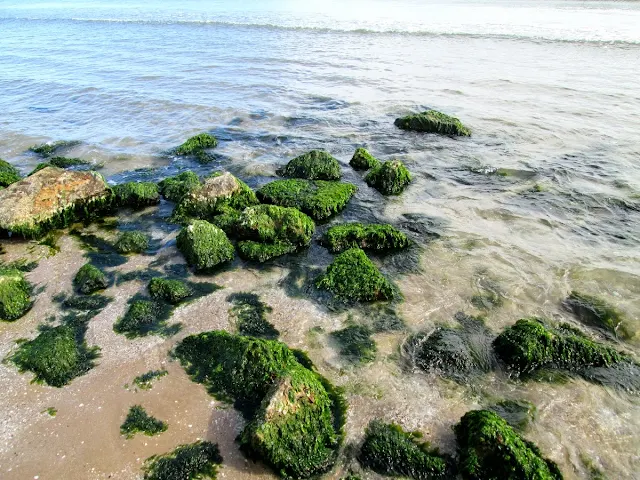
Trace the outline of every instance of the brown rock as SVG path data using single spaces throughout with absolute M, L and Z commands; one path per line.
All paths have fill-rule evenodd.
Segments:
M 188 195 L 192 202 L 210 202 L 222 198 L 228 198 L 240 190 L 240 186 L 235 177 L 230 172 L 225 172 L 218 176 L 205 179 L 203 186 Z

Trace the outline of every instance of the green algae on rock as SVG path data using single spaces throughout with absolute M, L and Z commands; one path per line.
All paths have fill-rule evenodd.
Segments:
M 549 367 L 570 370 L 579 370 L 589 367 L 610 367 L 618 363 L 625 361 L 626 357 L 613 349 L 589 339 L 576 329 L 564 324 L 554 328 L 546 325 L 539 319 L 535 318 L 519 319 L 515 325 L 508 328 L 497 337 L 493 344 L 498 357 L 517 375 L 531 373 L 537 370 Z
M 393 299 L 396 293 L 394 288 L 362 250 L 358 248 L 352 248 L 338 255 L 327 269 L 326 273 L 315 282 L 318 288 L 328 290 L 337 296 L 346 300 L 366 301 L 387 300 Z
M 31 292 L 32 294 L 32 286 L 25 278 L 24 273 L 16 269 L 12 268 L 0 267 L 0 320 L 9 321 L 13 321 L 20 318 L 28 312 L 32 305 Z
M 260 459 L 272 467 L 281 477 L 306 478 L 321 474 L 331 468 L 342 440 L 345 404 L 340 394 L 322 377 L 299 362 L 297 355 L 285 345 L 276 341 L 230 334 L 223 331 L 213 331 L 187 337 L 175 348 L 175 353 L 194 381 L 204 383 L 210 393 L 222 399 L 235 401 L 236 406 L 242 409 L 250 420 L 238 439 L 242 450 L 251 457 Z
M 193 267 L 196 271 L 204 271 L 209 270 L 225 262 L 233 260 L 234 256 L 234 248 L 224 232 L 219 228 L 203 220 L 195 220 L 190 224 L 182 229 L 177 238 L 177 246 L 184 256 L 188 264 Z
M 239 241 L 237 245 L 239 256 L 245 260 L 263 263 L 280 256 L 295 252 L 298 249 L 292 244 L 279 242 L 273 243 L 265 243 L 245 240 L 243 241 Z
M 357 325 L 350 325 L 340 330 L 331 332 L 331 337 L 338 343 L 340 350 L 340 354 L 348 360 L 355 363 L 366 363 L 371 362 L 375 359 L 377 348 L 375 341 L 371 337 L 373 333 L 371 329 L 365 326 Z
M 427 371 L 436 370 L 448 377 L 466 379 L 472 371 L 478 369 L 473 355 L 460 332 L 455 329 L 447 328 L 439 328 L 427 337 L 420 335 L 412 337 L 410 341 L 416 343 L 415 356 L 415 362 L 422 369 Z
M 575 314 L 580 321 L 586 325 L 596 327 L 618 336 L 622 339 L 629 339 L 633 335 L 626 329 L 626 320 L 623 313 L 610 304 L 599 298 L 594 296 L 581 293 L 573 290 L 564 302 L 564 306 Z
M 171 313 L 170 309 L 165 305 L 160 304 L 154 301 L 143 299 L 134 299 L 130 304 L 128 309 L 124 316 L 118 319 L 113 326 L 113 330 L 117 333 L 122 334 L 129 339 L 155 334 L 163 336 L 169 336 L 178 332 L 182 328 L 180 324 L 172 325 L 171 327 L 167 327 L 166 323 Z
M 164 376 L 168 375 L 168 370 L 157 370 L 155 371 L 149 371 L 134 378 L 133 383 L 135 385 L 139 388 L 143 390 L 151 390 L 154 381 Z
M 420 442 L 421 434 L 405 432 L 399 425 L 385 423 L 379 420 L 372 420 L 366 430 L 365 439 L 357 458 L 360 464 L 365 468 L 370 469 L 381 475 L 408 478 L 419 480 L 446 479 L 453 478 L 452 466 L 448 458 L 429 448 L 429 444 Z
M 134 437 L 136 433 L 142 433 L 148 436 L 154 436 L 167 430 L 168 426 L 165 422 L 159 420 L 154 417 L 149 415 L 141 405 L 135 405 L 130 408 L 126 418 L 125 419 L 120 428 L 120 433 L 128 439 L 130 439 Z
M 175 149 L 175 154 L 179 156 L 192 155 L 196 155 L 206 149 L 217 147 L 218 141 L 214 136 L 207 133 L 202 133 L 189 138 L 182 144 Z
M 291 160 L 286 166 L 278 170 L 278 174 L 285 177 L 299 178 L 310 180 L 339 180 L 342 174 L 339 162 L 332 156 L 325 151 L 313 150 Z
M 98 355 L 98 347 L 88 348 L 83 338 L 83 333 L 69 325 L 61 325 L 54 327 L 41 327 L 41 331 L 35 339 L 20 343 L 16 352 L 8 358 L 18 367 L 20 372 L 30 371 L 35 374 L 33 382 L 39 383 L 43 382 L 54 387 L 61 387 L 69 383 L 72 379 L 85 373 L 95 365 L 93 361 Z
M 524 439 L 509 426 L 505 420 L 495 413 L 487 410 L 468 411 L 454 429 L 458 445 L 459 469 L 464 479 L 476 480 L 528 479 L 545 480 L 561 480 L 563 476 L 555 463 L 542 457 L 541 453 L 535 445 Z
M 158 204 L 160 200 L 158 185 L 151 182 L 127 182 L 127 183 L 116 185 L 113 189 L 115 206 L 120 207 L 126 207 L 138 209 Z
M 411 243 L 407 236 L 389 224 L 373 224 L 347 223 L 333 226 L 329 228 L 324 237 L 323 242 L 332 253 L 338 253 L 353 247 L 357 247 L 364 250 L 379 251 L 390 251 L 403 249 L 408 247 Z
M 90 294 L 107 288 L 109 283 L 106 276 L 100 269 L 89 263 L 88 263 L 81 267 L 74 278 L 73 283 L 77 292 L 84 294 Z
M 69 148 L 76 146 L 80 144 L 80 142 L 76 140 L 58 140 L 60 141 L 49 142 L 34 146 L 30 147 L 29 150 L 40 155 L 44 157 L 49 157 L 61 150 Z
M 471 136 L 471 131 L 461 123 L 459 119 L 434 110 L 429 110 L 416 114 L 409 115 L 395 120 L 394 125 L 399 128 L 405 130 L 411 130 L 423 132 L 444 134 L 446 135 L 467 136 Z
M 170 177 L 163 180 L 158 184 L 160 193 L 166 199 L 175 203 L 179 203 L 186 195 L 197 189 L 201 186 L 201 182 L 198 176 L 191 171 L 185 171 L 173 177 Z
M 148 289 L 152 298 L 165 301 L 175 305 L 194 295 L 193 289 L 185 282 L 177 280 L 158 278 L 154 278 L 149 282 Z
M 55 156 L 48 159 L 48 163 L 53 166 L 65 169 L 76 166 L 82 166 L 91 165 L 91 162 L 78 158 L 73 158 L 61 156 Z
M 231 302 L 234 306 L 228 312 L 236 318 L 236 326 L 239 334 L 247 336 L 251 336 L 269 339 L 277 339 L 280 333 L 267 319 L 267 314 L 271 312 L 272 308 L 260 300 L 259 296 L 253 293 L 239 292 L 231 295 L 227 297 L 227 301 Z
M 357 148 L 350 162 L 353 169 L 358 170 L 365 170 L 365 171 L 378 166 L 381 162 L 372 155 L 364 148 Z
M 17 169 L 12 165 L 4 160 L 0 159 L 0 187 L 7 187 L 12 184 L 20 180 L 21 178 Z
M 287 180 L 276 180 L 265 185 L 256 192 L 259 199 L 264 202 L 285 207 L 293 207 L 305 213 L 315 220 L 322 221 L 342 211 L 358 189 L 355 185 L 348 183 L 318 180 L 314 181 L 299 179 L 291 179 Z
M 387 161 L 373 168 L 365 177 L 365 182 L 370 186 L 376 189 L 384 195 L 398 195 L 404 191 L 411 181 L 411 174 L 402 162 L 397 160 Z
M 0 203 L 3 207 L 0 211 L 0 230 L 31 238 L 38 238 L 52 229 L 67 226 L 74 222 L 94 217 L 101 214 L 110 207 L 111 193 L 102 176 L 95 172 L 86 172 L 70 171 L 48 166 L 31 176 L 19 181 L 0 191 Z
M 149 237 L 144 233 L 137 231 L 131 231 L 120 234 L 114 246 L 117 252 L 122 254 L 137 253 L 143 253 L 149 246 Z
M 146 460 L 143 467 L 144 475 L 144 480 L 201 480 L 206 479 L 213 480 L 217 479 L 217 467 L 223 462 L 223 458 L 220 454 L 218 445 L 202 440 L 194 443 L 181 445 L 168 454 L 152 456 Z
M 493 411 L 505 420 L 510 425 L 514 428 L 520 431 L 524 431 L 535 420 L 537 410 L 536 406 L 530 402 L 525 400 L 503 400 L 488 407 L 487 409 Z

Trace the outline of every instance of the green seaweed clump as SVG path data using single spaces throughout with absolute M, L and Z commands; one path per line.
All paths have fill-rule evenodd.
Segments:
M 35 373 L 34 382 L 39 383 L 43 382 L 54 387 L 61 387 L 69 383 L 72 379 L 85 373 L 94 366 L 93 360 L 97 357 L 98 347 L 87 348 L 84 340 L 79 338 L 77 330 L 67 324 L 54 327 L 44 327 L 35 339 L 21 343 L 16 351 L 9 359 L 16 364 L 20 372 L 29 371 Z
M 600 298 L 575 291 L 572 291 L 569 296 L 564 302 L 565 307 L 572 311 L 582 323 L 604 330 L 618 336 L 623 339 L 628 339 L 632 337 L 631 333 L 627 331 L 626 327 L 624 314 L 614 307 Z
M 201 480 L 206 479 L 215 480 L 217 476 L 217 468 L 223 461 L 217 444 L 206 441 L 200 441 L 190 444 L 181 445 L 168 454 L 152 456 L 146 460 L 143 467 L 144 475 L 144 480 Z
M 251 293 L 239 292 L 231 295 L 226 299 L 235 305 L 229 311 L 236 319 L 236 323 L 239 334 L 269 339 L 277 339 L 279 335 L 279 331 L 266 319 L 267 314 L 271 312 L 272 308 L 260 300 L 258 295 Z
M 179 203 L 185 196 L 200 187 L 201 183 L 199 177 L 191 171 L 186 171 L 173 177 L 170 177 L 163 180 L 158 184 L 160 193 L 166 199 L 175 203 Z
M 185 282 L 177 280 L 158 278 L 152 278 L 148 286 L 149 292 L 152 298 L 162 300 L 174 305 L 178 304 L 187 298 L 191 297 L 194 293 L 193 289 Z
M 384 195 L 399 195 L 408 186 L 411 181 L 411 174 L 402 162 L 397 160 L 387 161 L 372 169 L 365 177 L 365 182 L 370 186 L 376 189 Z
M 350 165 L 356 170 L 363 170 L 365 171 L 376 167 L 380 165 L 380 161 L 370 154 L 366 149 L 362 148 L 357 148 L 351 160 L 350 161 Z
M 256 262 L 263 263 L 280 256 L 295 252 L 297 247 L 287 243 L 265 243 L 246 240 L 238 242 L 237 247 L 239 255 L 244 259 Z
M 114 246 L 117 251 L 122 254 L 137 253 L 142 253 L 149 248 L 149 237 L 144 233 L 137 231 L 132 231 L 128 232 L 123 232 L 118 238 Z
M 372 330 L 366 326 L 356 325 L 350 325 L 343 329 L 331 333 L 331 337 L 337 342 L 340 348 L 340 355 L 355 363 L 365 363 L 372 362 L 375 358 L 377 349 L 375 341 L 371 338 Z
M 130 182 L 117 185 L 113 188 L 115 206 L 120 207 L 128 207 L 137 209 L 158 204 L 160 201 L 160 197 L 157 184 L 150 182 Z
M 87 263 L 79 270 L 74 278 L 73 283 L 77 292 L 84 294 L 90 294 L 100 290 L 106 289 L 108 286 L 108 282 L 107 278 L 103 272 L 92 264 Z
M 337 296 L 346 300 L 368 301 L 385 300 L 392 300 L 395 295 L 395 289 L 360 248 L 352 248 L 338 255 L 329 266 L 325 274 L 316 281 L 317 288 L 329 290 Z
M 148 436 L 153 436 L 166 431 L 168 427 L 166 423 L 149 415 L 141 405 L 133 405 L 130 409 L 125 420 L 120 428 L 120 433 L 130 439 L 134 437 L 136 433 L 143 433 Z
M 49 159 L 48 163 L 53 166 L 61 168 L 68 168 L 76 166 L 90 165 L 90 162 L 79 158 L 73 158 L 60 156 L 56 156 Z
M 191 155 L 197 155 L 207 149 L 216 147 L 218 143 L 217 139 L 213 136 L 207 133 L 202 133 L 189 138 L 182 144 L 175 149 L 175 154 L 180 156 Z
M 299 179 L 290 179 L 288 180 L 276 180 L 265 185 L 257 191 L 257 196 L 262 202 L 287 207 L 293 207 L 305 213 L 314 219 L 320 221 L 325 220 L 342 211 L 358 189 L 355 185 L 348 183 L 318 180 L 314 181 Z
M 158 370 L 154 371 L 149 371 L 134 378 L 133 383 L 139 388 L 143 390 L 150 390 L 153 385 L 153 381 L 162 377 L 168 374 L 167 370 Z
M 394 125 L 401 129 L 432 133 L 436 133 L 448 135 L 465 136 L 471 136 L 471 131 L 461 123 L 459 119 L 434 110 L 428 110 L 421 113 L 409 115 L 395 120 Z
M 224 262 L 231 261 L 234 257 L 234 248 L 224 232 L 219 228 L 203 220 L 195 220 L 190 224 L 182 229 L 177 238 L 177 245 L 187 261 L 196 271 L 204 271 L 209 270 Z
M 32 306 L 31 296 L 32 288 L 31 284 L 26 280 L 23 272 L 13 268 L 0 267 L 0 320 L 9 321 L 13 321 L 23 316 Z
M 496 353 L 509 368 L 518 375 L 531 373 L 542 368 L 556 368 L 570 370 L 581 370 L 588 367 L 609 367 L 623 361 L 627 358 L 611 348 L 588 339 L 577 330 L 566 325 L 555 328 L 545 325 L 541 320 L 533 318 L 519 320 L 500 334 L 493 343 Z
M 434 450 L 430 449 L 428 444 L 419 442 L 421 434 L 405 432 L 399 425 L 385 423 L 379 420 L 372 420 L 366 430 L 365 439 L 358 455 L 358 461 L 364 467 L 383 475 L 423 480 L 452 478 L 452 468 L 450 460 Z
M 156 333 L 162 335 L 171 335 L 181 328 L 179 324 L 170 328 L 166 328 L 166 321 L 170 312 L 161 305 L 153 301 L 141 299 L 133 300 L 124 316 L 115 322 L 113 328 L 115 332 L 125 335 L 129 339 Z
M 204 382 L 210 393 L 222 399 L 234 400 L 237 407 L 242 409 L 249 421 L 239 438 L 240 447 L 249 457 L 260 459 L 272 467 L 283 478 L 308 478 L 326 472 L 333 464 L 342 440 L 345 404 L 340 394 L 323 378 L 311 369 L 309 362 L 300 363 L 301 357 L 280 342 L 230 334 L 223 331 L 213 331 L 187 337 L 176 347 L 175 354 L 195 381 Z
M 45 143 L 35 146 L 30 147 L 29 150 L 42 156 L 47 157 L 51 156 L 60 150 L 69 148 L 78 145 L 80 142 L 76 140 L 60 140 L 53 142 Z
M 342 174 L 340 166 L 337 160 L 327 152 L 317 150 L 313 150 L 293 159 L 284 167 L 277 172 L 282 176 L 312 180 L 339 180 Z
M 533 479 L 538 480 L 561 480 L 563 476 L 555 463 L 544 458 L 538 448 L 532 443 L 524 439 L 496 413 L 486 410 L 468 411 L 454 428 L 455 435 L 458 443 L 459 465 L 460 472 L 465 479 L 474 480 Z
M 12 184 L 20 180 L 21 178 L 17 169 L 12 165 L 4 160 L 0 159 L 0 187 L 7 187 Z
M 358 247 L 364 250 L 379 251 L 387 251 L 400 250 L 408 247 L 411 243 L 407 236 L 389 224 L 369 224 L 365 225 L 358 223 L 348 223 L 330 227 L 324 237 L 323 242 L 329 249 L 333 253 L 338 253 L 353 247 Z
M 535 420 L 537 410 L 536 406 L 530 402 L 525 400 L 503 400 L 488 407 L 488 409 L 496 413 L 506 421 L 510 425 L 514 428 L 520 431 L 524 431 Z

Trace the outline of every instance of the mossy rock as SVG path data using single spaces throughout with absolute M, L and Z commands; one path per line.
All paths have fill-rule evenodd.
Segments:
M 73 295 L 68 297 L 61 295 L 53 298 L 54 300 L 59 301 L 63 307 L 83 311 L 99 311 L 105 308 L 114 298 L 97 294 L 91 295 Z
M 226 299 L 235 305 L 228 311 L 236 320 L 236 326 L 239 334 L 243 335 L 269 339 L 277 339 L 279 335 L 279 331 L 267 320 L 267 314 L 271 312 L 272 308 L 260 300 L 258 295 L 251 293 L 239 292 L 231 295 Z
M 564 302 L 565 307 L 572 311 L 580 321 L 586 325 L 598 328 L 613 334 L 624 340 L 630 339 L 633 335 L 627 328 L 626 319 L 623 313 L 616 308 L 600 298 L 575 291 L 572 291 L 569 296 Z
M 133 231 L 129 232 L 123 232 L 118 238 L 114 246 L 118 252 L 122 254 L 137 253 L 141 253 L 149 248 L 149 237 L 144 233 L 137 231 Z
M 342 211 L 357 190 L 356 186 L 348 183 L 317 180 L 313 181 L 298 179 L 291 179 L 287 180 L 279 180 L 266 184 L 256 192 L 258 197 L 262 202 L 287 207 L 293 207 L 305 213 L 315 220 L 322 221 Z
M 168 454 L 152 456 L 146 460 L 143 467 L 144 475 L 144 480 L 185 480 L 208 479 L 215 480 L 217 476 L 217 468 L 224 461 L 217 444 L 206 441 L 199 441 L 194 443 L 181 445 Z
M 168 427 L 166 423 L 157 419 L 154 417 L 149 415 L 141 405 L 133 405 L 130 409 L 123 423 L 120 428 L 120 433 L 129 439 L 133 438 L 136 433 L 142 433 L 148 436 L 153 436 L 166 431 Z
M 542 457 L 541 453 L 535 445 L 522 438 L 505 420 L 495 413 L 487 410 L 468 411 L 454 428 L 455 433 L 458 444 L 459 468 L 463 478 L 473 480 L 533 479 L 540 480 L 561 480 L 563 476 L 555 463 Z
M 357 148 L 350 162 L 353 169 L 365 171 L 378 166 L 381 162 L 372 155 L 364 148 Z
M 12 184 L 20 180 L 21 178 L 17 169 L 12 165 L 4 160 L 0 159 L 0 187 L 7 187 Z
M 0 267 L 0 320 L 11 321 L 18 319 L 28 312 L 32 305 L 31 295 L 32 291 L 32 286 L 25 278 L 24 273 L 16 269 Z
M 255 262 L 262 263 L 266 262 L 270 260 L 296 251 L 297 247 L 288 243 L 277 242 L 275 243 L 267 243 L 257 242 L 249 240 L 239 241 L 237 245 L 238 254 L 242 259 Z
M 510 370 L 517 374 L 529 374 L 537 370 L 545 368 L 557 368 L 576 371 L 589 367 L 610 367 L 628 358 L 609 347 L 591 340 L 575 329 L 565 325 L 555 328 L 549 326 L 539 319 L 533 318 L 519 319 L 515 324 L 504 331 L 494 340 L 494 347 L 497 354 Z
M 416 343 L 415 352 L 415 362 L 417 366 L 426 371 L 437 371 L 448 377 L 458 379 L 466 379 L 475 370 L 479 369 L 473 355 L 462 334 L 458 330 L 450 328 L 438 328 L 428 336 L 417 335 L 409 341 Z
M 199 188 L 201 186 L 201 182 L 198 176 L 194 173 L 190 171 L 186 171 L 175 176 L 164 179 L 158 184 L 160 193 L 166 199 L 175 203 L 179 203 L 185 196 Z
M 16 364 L 20 372 L 29 371 L 35 373 L 34 382 L 39 383 L 43 382 L 54 387 L 61 387 L 69 383 L 72 379 L 85 373 L 94 366 L 93 360 L 97 357 L 97 348 L 88 349 L 82 340 L 78 340 L 78 332 L 70 326 L 66 325 L 44 328 L 35 339 L 20 344 L 17 351 L 9 359 Z
M 397 160 L 385 162 L 373 168 L 365 177 L 365 182 L 370 186 L 376 189 L 384 195 L 398 195 L 404 191 L 411 181 L 411 174 L 402 162 Z
M 195 220 L 190 224 L 182 229 L 177 238 L 177 245 L 187 261 L 196 271 L 204 271 L 212 269 L 222 263 L 233 260 L 234 256 L 234 248 L 224 232 L 219 228 L 203 220 Z
M 107 288 L 109 283 L 106 276 L 100 269 L 89 263 L 87 263 L 79 270 L 74 278 L 73 283 L 77 292 L 84 294 L 90 294 Z
M 282 176 L 312 180 L 339 180 L 342 175 L 339 162 L 327 152 L 317 150 L 313 150 L 309 152 L 297 157 L 292 160 L 284 167 L 277 172 Z
M 351 325 L 337 331 L 331 332 L 331 337 L 336 341 L 339 346 L 341 356 L 354 363 L 365 363 L 372 362 L 375 358 L 377 347 L 375 341 L 371 338 L 373 333 L 371 329 L 365 326 L 357 325 Z
M 180 156 L 191 155 L 196 155 L 206 149 L 214 148 L 218 145 L 218 141 L 214 136 L 207 133 L 202 133 L 189 138 L 182 144 L 175 149 L 175 154 Z
M 329 228 L 324 237 L 323 242 L 332 253 L 338 253 L 351 248 L 357 247 L 364 250 L 377 251 L 394 251 L 403 249 L 409 247 L 411 243 L 407 236 L 389 224 L 372 224 L 348 223 L 333 226 Z
M 30 147 L 29 150 L 40 155 L 44 157 L 49 157 L 61 150 L 69 148 L 76 146 L 80 144 L 80 142 L 76 140 L 58 140 L 60 141 L 49 142 L 45 143 L 35 146 Z
M 382 475 L 388 476 L 408 478 L 419 480 L 446 479 L 454 477 L 450 460 L 429 447 L 427 443 L 420 443 L 421 434 L 405 432 L 398 424 L 388 424 L 378 420 L 372 420 L 366 430 L 364 442 L 358 455 L 358 461 L 365 468 L 370 469 Z
M 194 290 L 184 281 L 159 278 L 152 278 L 148 286 L 148 290 L 152 298 L 159 300 L 163 300 L 171 304 L 177 304 L 194 295 Z
M 342 299 L 362 301 L 390 300 L 394 298 L 396 292 L 394 287 L 382 274 L 361 249 L 357 248 L 352 248 L 338 255 L 327 269 L 326 273 L 316 281 L 316 286 L 321 289 L 326 289 Z
M 187 337 L 175 348 L 175 354 L 194 380 L 204 383 L 210 393 L 221 399 L 233 400 L 238 408 L 242 409 L 249 421 L 239 438 L 241 449 L 250 457 L 262 460 L 284 478 L 308 478 L 326 472 L 333 464 L 342 439 L 345 407 L 344 400 L 327 381 L 310 369 L 308 362 L 303 365 L 298 361 L 301 357 L 280 342 L 230 334 L 223 331 L 213 331 Z
M 471 131 L 461 123 L 459 119 L 434 110 L 428 110 L 421 113 L 409 115 L 401 118 L 396 119 L 394 123 L 396 127 L 405 130 L 410 130 L 422 132 L 435 133 L 447 135 L 464 136 L 471 136 Z
M 124 184 L 116 185 L 113 189 L 115 206 L 120 207 L 128 207 L 136 209 L 158 204 L 160 201 L 160 197 L 158 187 L 155 183 L 149 182 L 129 182 Z

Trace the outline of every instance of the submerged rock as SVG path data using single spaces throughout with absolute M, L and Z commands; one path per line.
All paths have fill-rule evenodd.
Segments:
M 365 301 L 390 300 L 395 297 L 395 289 L 360 248 L 352 248 L 338 255 L 327 269 L 326 273 L 315 282 L 318 288 L 328 290 L 338 297 L 347 300 Z
M 149 237 L 144 233 L 137 231 L 133 231 L 129 232 L 123 232 L 118 238 L 114 246 L 118 252 L 122 254 L 137 253 L 143 253 L 149 246 Z
M 21 178 L 16 168 L 12 165 L 4 160 L 0 159 L 0 187 L 6 187 L 20 180 Z
M 563 476 L 555 463 L 542 457 L 541 453 L 537 447 L 523 438 L 508 425 L 506 421 L 495 413 L 487 410 L 477 410 L 466 413 L 454 428 L 455 433 L 458 444 L 459 466 L 460 472 L 465 479 L 478 480 L 518 479 L 543 480 L 561 480 Z
M 94 172 L 84 172 L 70 171 L 48 166 L 31 176 L 19 181 L 0 191 L 0 230 L 17 234 L 27 237 L 39 237 L 51 229 L 66 226 L 72 222 L 98 214 L 109 206 L 111 193 L 102 176 Z
M 210 479 L 215 480 L 217 476 L 217 467 L 224 461 L 217 444 L 201 440 L 191 444 L 180 445 L 170 453 L 162 455 L 154 455 L 146 460 L 143 467 L 144 475 L 144 480 L 173 480 Z
M 175 353 L 192 378 L 206 385 L 210 393 L 224 399 L 234 400 L 250 420 L 239 437 L 241 448 L 248 456 L 264 461 L 284 478 L 309 478 L 325 472 L 333 466 L 343 435 L 342 428 L 344 421 L 344 401 L 327 381 L 315 372 L 299 362 L 294 352 L 280 342 L 230 334 L 223 331 L 213 331 L 187 337 L 176 348 Z
M 282 176 L 312 180 L 339 180 L 342 174 L 339 162 L 327 152 L 317 150 L 313 150 L 293 159 L 284 167 L 277 172 Z
M 618 336 L 622 339 L 630 339 L 633 335 L 627 330 L 626 320 L 623 313 L 600 298 L 574 291 L 572 291 L 569 296 L 564 302 L 564 306 L 575 314 L 580 321 L 586 325 L 598 328 Z
M 428 443 L 420 443 L 421 434 L 405 432 L 399 425 L 384 423 L 378 420 L 372 420 L 366 430 L 365 440 L 358 455 L 358 460 L 361 465 L 382 475 L 423 480 L 447 479 L 454 477 L 450 460 L 429 447 Z
M 31 284 L 25 279 L 24 273 L 16 269 L 0 267 L 0 320 L 9 321 L 13 321 L 21 317 L 31 308 L 32 304 L 31 296 L 32 288 Z
M 405 130 L 411 130 L 423 132 L 444 134 L 448 135 L 465 136 L 471 136 L 471 131 L 461 123 L 459 119 L 434 110 L 429 110 L 424 112 L 410 115 L 396 119 L 394 123 L 396 127 Z
M 357 148 L 351 160 L 350 161 L 350 165 L 356 170 L 368 170 L 377 166 L 380 165 L 380 161 L 378 160 L 365 149 L 363 148 Z
M 355 363 L 364 363 L 371 362 L 375 359 L 377 348 L 375 341 L 371 338 L 373 333 L 371 329 L 365 326 L 359 325 L 350 325 L 340 330 L 331 332 L 331 337 L 338 343 L 340 350 L 340 354 L 348 360 Z
M 387 224 L 372 224 L 348 223 L 333 226 L 329 228 L 324 237 L 323 242 L 332 253 L 338 253 L 350 248 L 357 247 L 364 250 L 379 251 L 389 251 L 407 248 L 411 243 L 407 236 L 391 225 Z
M 161 195 L 171 202 L 178 203 L 188 194 L 196 190 L 201 186 L 201 182 L 198 176 L 194 173 L 190 171 L 186 171 L 175 176 L 164 179 L 158 184 Z
M 257 191 L 258 198 L 263 202 L 286 207 L 293 207 L 305 213 L 314 219 L 320 221 L 325 220 L 343 210 L 357 190 L 357 186 L 347 183 L 317 180 L 313 181 L 298 179 L 278 180 L 267 184 Z
M 187 261 L 196 271 L 202 271 L 209 270 L 224 262 L 231 261 L 234 257 L 234 248 L 224 232 L 219 228 L 203 220 L 196 220 L 182 229 L 177 238 L 177 245 Z
M 148 436 L 154 436 L 167 430 L 168 426 L 166 423 L 148 414 L 144 408 L 140 405 L 133 405 L 130 409 L 125 419 L 120 428 L 120 433 L 128 439 L 130 439 L 134 437 L 136 433 L 142 433 Z
M 396 160 L 385 162 L 375 167 L 366 175 L 364 180 L 369 186 L 374 188 L 384 195 L 399 195 L 408 186 L 411 181 L 411 174 L 401 161 Z
M 108 286 L 108 281 L 104 273 L 100 269 L 89 263 L 87 263 L 79 270 L 74 278 L 73 283 L 78 292 L 84 294 L 90 294 L 100 290 L 106 289 Z
M 57 141 L 44 143 L 42 144 L 30 147 L 29 150 L 40 155 L 44 157 L 49 157 L 62 150 L 70 148 L 79 145 L 81 141 L 73 140 L 59 140 Z
M 236 327 L 239 334 L 244 335 L 274 340 L 277 339 L 280 333 L 267 319 L 267 313 L 271 312 L 272 308 L 260 300 L 259 296 L 253 293 L 239 292 L 228 296 L 226 300 L 232 302 L 234 306 L 228 311 L 236 320 Z
M 503 400 L 488 407 L 488 409 L 496 413 L 506 421 L 510 425 L 517 430 L 524 431 L 535 420 L 537 409 L 535 405 L 528 401 L 524 400 Z

